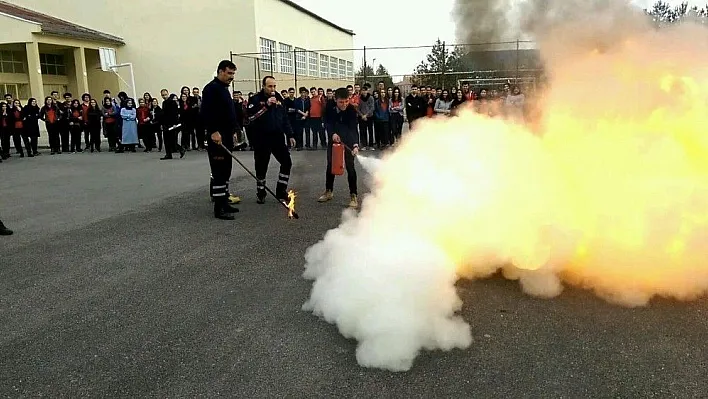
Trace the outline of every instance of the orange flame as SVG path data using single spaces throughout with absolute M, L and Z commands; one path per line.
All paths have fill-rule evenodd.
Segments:
M 288 194 L 289 201 L 287 205 L 289 210 L 288 214 L 288 218 L 293 218 L 295 211 L 295 201 L 296 195 L 294 191 L 290 190 Z

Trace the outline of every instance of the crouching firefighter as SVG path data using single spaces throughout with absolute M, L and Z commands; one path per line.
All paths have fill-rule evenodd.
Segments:
M 240 211 L 229 204 L 229 182 L 231 177 L 232 165 L 231 154 L 222 145 L 230 149 L 234 147 L 233 136 L 238 124 L 229 89 L 230 85 L 234 78 L 236 67 L 232 61 L 224 60 L 219 63 L 217 70 L 217 76 L 205 86 L 202 92 L 202 104 L 200 112 L 207 131 L 207 149 L 211 171 L 210 188 L 210 194 L 214 203 L 214 217 L 223 220 L 235 220 L 232 214 Z
M 358 114 L 355 108 L 350 102 L 348 91 L 345 87 L 335 90 L 336 107 L 327 114 L 325 124 L 330 135 L 327 156 L 327 166 L 325 182 L 325 191 L 318 199 L 319 202 L 327 202 L 333 198 L 333 192 L 335 176 L 332 170 L 334 145 L 339 149 L 344 151 L 344 158 L 350 195 L 349 208 L 358 208 L 357 189 L 357 176 L 355 166 L 355 157 L 359 152 Z
M 278 200 L 286 201 L 290 174 L 292 166 L 292 162 L 286 138 L 291 147 L 296 145 L 292 128 L 287 117 L 287 111 L 282 104 L 283 98 L 277 93 L 275 77 L 267 76 L 262 80 L 262 90 L 248 100 L 247 115 L 248 128 L 252 133 L 252 145 L 254 150 L 255 172 L 257 180 L 257 202 L 261 204 L 265 203 L 266 193 L 266 175 L 271 155 L 281 164 L 275 192 Z

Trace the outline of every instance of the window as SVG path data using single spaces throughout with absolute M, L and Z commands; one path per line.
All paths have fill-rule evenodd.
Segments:
M 45 96 L 49 96 L 52 91 L 56 91 L 60 93 L 60 95 L 64 95 L 63 94 L 68 92 L 68 86 L 59 84 L 44 84 L 43 87 Z
M 25 66 L 23 61 L 24 57 L 22 52 L 14 51 L 0 51 L 0 73 L 26 73 Z
M 263 38 L 260 38 L 261 66 L 261 70 L 271 72 L 275 69 L 276 60 L 273 54 L 275 50 L 275 42 L 271 40 Z
M 314 52 L 309 52 L 308 54 L 309 66 L 308 73 L 309 71 L 309 76 L 316 77 L 320 76 L 319 75 L 318 66 L 318 54 Z
M 1 95 L 7 94 L 11 94 L 13 97 L 13 99 L 18 99 L 25 100 L 29 99 L 30 95 L 29 90 L 29 84 L 17 84 L 9 83 L 7 84 L 0 84 L 0 89 L 3 94 Z
M 280 63 L 280 72 L 287 74 L 293 74 L 293 53 L 292 46 L 284 43 L 280 43 L 279 53 L 281 62 Z
M 330 57 L 330 77 L 334 79 L 338 78 L 338 59 L 334 57 Z
M 64 62 L 64 56 L 55 54 L 46 54 L 40 53 L 40 65 L 41 73 L 47 75 L 55 75 L 66 76 L 66 68 Z
M 295 48 L 295 60 L 296 72 L 298 76 L 303 76 L 307 75 L 307 50 L 300 48 Z
M 349 61 L 347 61 L 347 78 L 349 79 L 353 79 L 354 77 L 353 66 L 353 62 Z
M 346 78 L 347 74 L 346 65 L 346 61 L 342 59 L 339 59 L 339 78 L 342 79 Z
M 323 78 L 328 78 L 329 76 L 329 57 L 325 55 L 320 55 L 320 77 Z

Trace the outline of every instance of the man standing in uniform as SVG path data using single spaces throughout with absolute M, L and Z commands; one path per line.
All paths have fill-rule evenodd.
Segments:
M 279 177 L 277 182 L 276 191 L 277 200 L 287 201 L 287 191 L 292 163 L 286 140 L 286 136 L 291 147 L 296 145 L 292 127 L 288 120 L 287 111 L 282 103 L 284 99 L 277 93 L 275 77 L 267 76 L 262 81 L 262 90 L 249 99 L 247 110 L 247 120 L 253 136 L 254 159 L 255 163 L 255 172 L 257 179 L 257 202 L 261 204 L 265 203 L 266 193 L 266 176 L 271 154 L 280 164 Z
M 214 203 L 214 217 L 223 220 L 234 220 L 234 216 L 230 214 L 240 211 L 228 204 L 229 194 L 228 187 L 232 169 L 232 160 L 230 154 L 222 145 L 229 149 L 234 147 L 234 135 L 238 126 L 237 117 L 229 87 L 234 78 L 236 70 L 235 64 L 228 60 L 224 60 L 219 63 L 217 70 L 217 76 L 202 89 L 201 118 L 207 132 L 207 149 L 211 171 L 210 193 Z

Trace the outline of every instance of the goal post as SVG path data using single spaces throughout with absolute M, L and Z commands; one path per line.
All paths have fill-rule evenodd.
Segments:
M 107 47 L 99 47 L 99 55 L 101 70 L 105 72 L 112 72 L 124 83 L 132 90 L 133 98 L 135 102 L 137 98 L 133 65 L 132 63 L 127 63 L 117 64 L 116 49 Z M 127 67 L 130 71 L 130 75 L 131 83 L 126 82 L 118 73 L 117 68 Z

